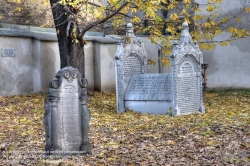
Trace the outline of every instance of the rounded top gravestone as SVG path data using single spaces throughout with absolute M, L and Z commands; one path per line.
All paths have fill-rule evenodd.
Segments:
M 48 155 L 52 155 L 55 157 L 62 157 L 63 155 L 74 154 L 82 154 L 91 153 L 91 146 L 88 139 L 89 122 L 90 118 L 90 113 L 86 105 L 88 97 L 86 88 L 87 84 L 87 80 L 81 77 L 81 73 L 76 69 L 69 66 L 58 71 L 54 79 L 50 81 L 49 88 L 48 96 L 45 100 L 45 107 L 44 122 L 46 134 L 46 144 L 45 151 L 48 151 Z

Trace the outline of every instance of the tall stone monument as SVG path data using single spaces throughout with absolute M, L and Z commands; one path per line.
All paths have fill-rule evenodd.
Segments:
M 132 24 L 128 22 L 126 30 L 126 35 L 123 40 L 119 43 L 118 42 L 118 47 L 117 51 L 115 55 L 115 61 L 116 83 L 116 87 L 117 109 L 117 113 L 121 113 L 125 111 L 124 101 L 125 93 L 129 83 L 130 79 L 133 74 L 141 74 L 146 72 L 146 70 L 147 58 L 146 60 L 147 55 L 144 48 L 144 43 L 135 36 L 133 31 Z
M 182 29 L 181 36 L 179 44 L 174 44 L 172 54 L 170 55 L 171 59 L 172 84 L 173 88 L 172 87 L 173 103 L 174 106 L 172 114 L 175 115 L 187 114 L 199 111 L 200 112 L 204 113 L 204 107 L 202 104 L 202 76 L 201 71 L 202 73 L 201 65 L 203 62 L 203 57 L 198 45 L 196 42 L 192 43 L 192 38 L 189 33 L 188 25 L 185 21 L 182 25 Z
M 85 78 L 81 78 L 81 75 L 77 69 L 70 67 L 66 67 L 60 70 L 59 70 L 54 79 L 50 81 L 49 86 L 48 96 L 45 100 L 45 108 L 44 121 L 46 136 L 46 144 L 45 151 L 51 155 L 80 154 L 91 153 L 91 145 L 89 142 L 88 136 L 90 116 L 90 112 L 86 106 L 88 97 L 86 88 L 87 84 L 87 80 Z

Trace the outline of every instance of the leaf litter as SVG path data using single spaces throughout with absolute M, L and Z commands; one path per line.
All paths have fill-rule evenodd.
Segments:
M 91 112 L 91 116 L 89 138 L 93 148 L 92 155 L 82 156 L 67 156 L 61 159 L 45 159 L 43 156 L 45 145 L 45 133 L 43 123 L 43 102 L 46 94 L 26 95 L 22 95 L 6 97 L 0 97 L 0 165 L 57 165 L 87 166 L 96 165 L 100 166 L 109 165 L 124 165 L 124 166 L 147 165 L 250 165 L 250 90 L 228 90 L 226 91 L 206 91 L 203 95 L 203 100 L 206 110 L 206 114 L 195 113 L 195 114 L 172 117 L 168 114 L 164 115 L 156 115 L 140 114 L 129 110 L 122 114 L 116 114 L 116 105 L 115 92 L 89 92 L 90 96 L 88 103 L 88 107 Z

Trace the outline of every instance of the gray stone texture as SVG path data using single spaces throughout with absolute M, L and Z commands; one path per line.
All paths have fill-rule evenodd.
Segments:
M 146 52 L 144 48 L 144 44 L 140 39 L 135 36 L 133 31 L 132 24 L 128 23 L 126 31 L 126 35 L 124 38 L 118 45 L 117 51 L 115 55 L 115 65 L 116 83 L 116 87 L 117 109 L 117 113 L 121 113 L 125 111 L 124 100 L 126 90 L 130 79 L 133 74 L 141 74 L 146 72 L 147 56 Z
M 88 110 L 86 105 L 88 97 L 86 88 L 87 84 L 87 80 L 81 77 L 81 75 L 77 69 L 70 67 L 66 67 L 60 70 L 59 70 L 54 79 L 50 81 L 49 86 L 48 96 L 45 100 L 45 106 L 44 122 L 46 134 L 46 145 L 45 150 L 48 154 L 57 155 L 78 154 L 82 154 L 91 153 L 91 145 L 89 142 L 88 136 L 90 116 L 90 111 Z
M 202 73 L 201 65 L 203 62 L 203 57 L 198 45 L 195 41 L 193 44 L 191 37 L 189 33 L 188 25 L 185 21 L 182 25 L 182 29 L 181 36 L 179 44 L 174 44 L 172 54 L 170 55 L 171 59 L 171 69 L 173 76 L 172 82 L 173 88 L 173 100 L 174 106 L 172 114 L 175 115 L 187 114 L 199 111 L 204 113 L 204 108 L 202 105 L 202 78 L 201 71 Z
M 172 100 L 171 91 L 171 75 L 169 74 L 134 74 L 131 78 L 127 89 L 125 95 L 125 99 L 126 101 L 130 100 L 132 101 L 139 100 L 143 100 L 166 101 L 170 101 Z
M 202 84 L 201 65 L 203 62 L 202 54 L 197 44 L 192 42 L 192 39 L 189 33 L 188 25 L 185 21 L 182 25 L 182 30 L 179 44 L 175 43 L 173 47 L 173 51 L 170 56 L 171 60 L 170 74 L 140 74 L 141 69 L 141 65 L 136 58 L 133 58 L 134 54 L 130 54 L 132 55 L 129 60 L 120 62 L 121 58 L 117 58 L 116 64 L 117 102 L 117 112 L 124 112 L 125 108 L 136 112 L 154 114 L 165 114 L 172 110 L 172 115 L 176 115 L 187 114 L 196 112 L 200 112 L 204 113 L 204 108 L 202 105 Z M 122 54 L 118 54 L 122 58 Z M 135 72 L 131 72 L 132 68 Z M 119 48 L 123 50 L 123 47 Z
M 128 108 L 129 110 L 133 110 L 136 112 L 154 114 L 164 114 L 168 113 L 169 109 L 169 107 L 172 107 L 171 82 L 171 75 L 169 74 L 135 74 L 131 77 L 125 96 L 125 108 Z

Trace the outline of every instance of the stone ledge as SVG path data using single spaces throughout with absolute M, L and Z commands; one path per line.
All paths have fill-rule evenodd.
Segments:
M 0 36 L 15 37 L 19 37 L 32 38 L 43 41 L 58 41 L 57 36 L 55 33 L 36 32 L 30 31 L 11 30 L 8 30 L 1 28 L 0 31 Z M 107 38 L 108 37 L 90 36 L 86 36 L 82 38 L 85 39 L 83 40 L 90 41 L 105 44 L 117 44 L 119 41 L 119 39 Z
M 108 37 L 98 37 L 94 36 L 96 37 L 92 36 L 87 36 L 82 38 L 85 40 L 95 42 L 103 44 L 115 44 L 119 43 L 120 39 L 116 39 Z
M 47 41 L 57 41 L 57 38 L 56 34 L 40 33 L 28 31 L 12 30 L 0 30 L 0 36 L 18 37 L 33 38 L 38 40 Z
M 0 36 L 15 37 L 19 37 L 32 38 L 43 41 L 58 41 L 55 29 L 53 28 L 43 28 L 31 26 L 22 25 L 8 24 L 4 23 L 0 23 Z M 104 37 L 104 34 L 100 32 L 94 32 L 88 31 L 83 38 L 84 40 L 96 42 L 106 44 L 116 44 L 119 42 L 120 38 L 115 37 L 117 38 Z

